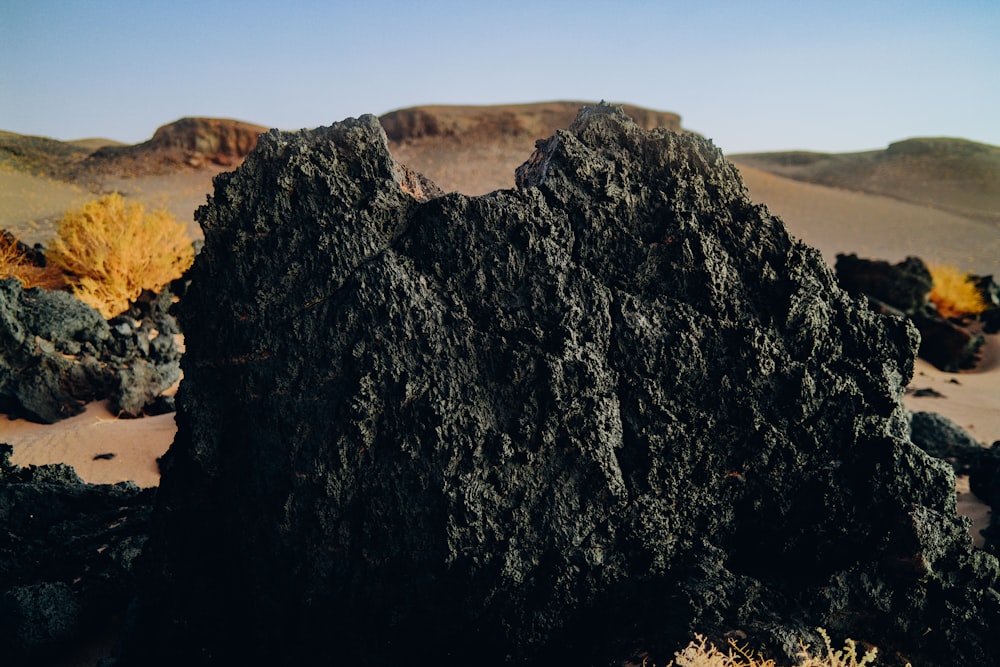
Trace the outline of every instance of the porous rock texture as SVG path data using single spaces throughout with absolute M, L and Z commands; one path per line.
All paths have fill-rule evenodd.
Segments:
M 147 538 L 153 491 L 139 489 L 135 484 L 93 485 L 83 483 L 70 466 L 60 465 L 20 468 L 10 464 L 11 446 L 0 443 L 0 642 L 4 665 L 14 667 L 49 664 L 76 643 L 96 632 L 106 632 L 113 618 L 123 616 L 134 592 L 134 567 Z
M 964 520 L 957 517 L 952 470 L 910 444 L 901 392 L 910 375 L 918 336 L 906 319 L 875 314 L 842 291 L 816 251 L 790 238 L 780 221 L 750 201 L 735 169 L 704 139 L 637 127 L 615 106 L 585 108 L 568 130 L 556 132 L 517 172 L 518 188 L 475 198 L 454 194 L 424 200 L 413 196 L 374 116 L 298 133 L 268 132 L 238 171 L 217 177 L 214 197 L 196 214 L 206 234 L 180 314 L 188 342 L 177 416 L 179 431 L 164 467 L 136 620 L 116 660 L 121 665 L 240 664 L 605 665 L 641 654 L 662 665 L 697 631 L 718 639 L 737 630 L 778 658 L 819 640 L 812 628 L 880 645 L 886 664 L 995 665 L 1000 657 L 997 559 L 972 548 Z
M 18 279 L 0 280 L 0 412 L 42 423 L 52 423 L 80 413 L 87 401 L 109 398 L 115 414 L 132 417 L 142 415 L 145 406 L 180 379 L 180 353 L 172 336 L 179 331 L 167 309 L 172 298 L 168 289 L 159 295 L 148 295 L 129 312 L 107 321 L 93 308 L 65 292 L 24 288 Z
M 970 489 L 975 496 L 992 508 L 989 525 L 981 531 L 984 538 L 984 550 L 995 555 L 1000 555 L 1000 516 L 996 510 L 1000 505 L 1000 440 L 988 448 L 974 438 L 960 426 L 944 416 L 930 412 L 913 412 L 910 419 L 910 441 L 930 455 L 949 463 L 957 475 L 968 475 Z

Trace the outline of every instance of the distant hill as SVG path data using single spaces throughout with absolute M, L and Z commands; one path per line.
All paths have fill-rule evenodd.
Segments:
M 92 152 L 105 147 L 112 146 L 125 146 L 125 143 L 103 138 L 85 138 L 66 142 Z
M 184 118 L 157 129 L 151 140 L 135 145 L 103 146 L 92 153 L 78 165 L 83 172 L 134 176 L 166 173 L 180 169 L 195 169 L 211 165 L 236 168 L 256 145 L 259 134 L 268 131 L 266 127 L 236 120 L 209 118 Z
M 544 138 L 551 135 L 556 129 L 565 128 L 573 121 L 581 107 L 594 104 L 594 102 L 563 101 L 513 105 L 475 106 L 430 105 L 397 110 L 381 116 L 380 121 L 391 141 L 402 142 L 434 137 L 481 138 L 495 138 L 505 136 L 529 136 L 535 138 Z M 657 111 L 624 104 L 623 109 L 641 126 L 648 129 L 661 126 L 680 132 L 680 117 L 677 113 Z
M 750 166 L 792 179 L 850 190 L 882 195 L 937 208 L 977 219 L 1000 223 L 1000 147 L 954 138 L 915 138 L 893 143 L 886 150 L 838 154 L 803 152 L 786 152 L 728 155 L 734 163 Z
M 130 145 L 105 139 L 85 139 L 65 142 L 43 137 L 22 135 L 0 131 L 0 166 L 8 171 L 46 177 L 88 185 L 98 176 L 138 177 L 155 174 L 162 175 L 184 170 L 196 170 L 206 166 L 235 168 L 255 146 L 258 135 L 269 128 L 235 120 L 207 118 L 183 118 L 157 129 L 152 138 L 140 144 Z
M 20 172 L 38 176 L 57 177 L 64 175 L 76 164 L 92 153 L 94 149 L 71 142 L 63 142 L 44 137 L 22 135 L 0 130 L 0 167 L 10 172 Z

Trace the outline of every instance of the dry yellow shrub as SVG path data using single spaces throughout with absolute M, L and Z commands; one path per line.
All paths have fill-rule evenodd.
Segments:
M 157 291 L 182 274 L 193 262 L 194 250 L 185 226 L 164 210 L 147 212 L 141 203 L 126 203 L 121 195 L 116 193 L 88 203 L 79 209 L 67 212 L 59 223 L 56 239 L 52 242 L 48 256 L 52 263 L 73 276 L 73 289 L 76 296 L 96 309 L 107 319 L 128 309 L 130 303 L 145 289 Z
M 987 309 L 987 305 L 969 275 L 947 265 L 929 265 L 929 269 L 933 282 L 933 286 L 930 296 L 930 300 L 936 307 L 941 316 L 948 318 L 961 318 L 981 313 Z
M 39 287 L 46 289 L 57 289 L 65 286 L 65 281 L 62 272 L 51 266 L 41 267 L 36 265 L 28 259 L 19 247 L 15 239 L 7 234 L 0 234 L 0 279 L 17 278 L 26 288 Z
M 740 647 L 733 639 L 729 640 L 729 649 L 726 653 L 719 650 L 703 636 L 696 634 L 695 639 L 686 647 L 675 655 L 675 659 L 666 667 L 776 667 L 775 661 L 757 656 L 748 647 Z M 825 656 L 813 656 L 809 651 L 809 646 L 803 646 L 800 653 L 798 667 L 874 667 L 878 649 L 872 648 L 866 651 L 863 656 L 858 656 L 856 643 L 850 639 L 846 640 L 844 648 L 840 650 L 833 649 L 828 634 L 821 628 L 817 628 L 825 643 Z M 644 661 L 644 667 L 653 667 Z
M 675 659 L 666 667 L 776 667 L 776 663 L 772 660 L 764 660 L 755 656 L 753 652 L 745 647 L 739 647 L 735 640 L 729 639 L 730 646 L 728 652 L 724 653 L 718 649 L 703 636 L 696 633 L 695 638 L 687 647 L 675 654 Z

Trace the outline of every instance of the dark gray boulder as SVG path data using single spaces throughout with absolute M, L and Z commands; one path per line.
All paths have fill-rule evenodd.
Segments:
M 973 438 L 960 426 L 951 420 L 937 413 L 920 411 L 912 413 L 910 419 L 910 436 L 913 443 L 932 456 L 945 460 L 951 465 L 957 475 L 968 475 L 971 469 L 976 466 L 985 449 L 984 445 Z
M 850 293 L 857 296 L 864 295 L 878 311 L 904 314 L 912 320 L 920 334 L 919 356 L 945 372 L 953 372 L 974 367 L 979 360 L 980 350 L 985 342 L 983 334 L 960 323 L 942 317 L 928 298 L 934 283 L 927 266 L 919 257 L 908 257 L 897 265 L 881 260 L 860 259 L 856 255 L 838 254 L 835 269 L 840 285 Z
M 63 465 L 17 468 L 10 463 L 11 447 L 0 443 L 0 643 L 3 648 L 3 664 L 14 666 L 44 664 L 65 652 L 93 632 L 107 632 L 124 613 L 135 591 L 134 570 L 148 533 L 154 491 L 140 489 L 133 484 L 103 485 L 84 484 L 70 467 Z
M 180 311 L 187 344 L 177 418 L 179 432 L 165 462 L 136 619 L 117 657 L 118 665 L 307 664 L 612 664 L 644 651 L 661 665 L 696 631 L 718 639 L 736 630 L 779 657 L 817 640 L 813 627 L 880 645 L 887 664 L 970 665 L 1000 662 L 998 563 L 973 547 L 956 509 L 952 469 L 911 444 L 901 394 L 911 374 L 918 334 L 906 319 L 875 313 L 840 289 L 818 252 L 790 238 L 780 220 L 749 200 L 737 172 L 708 141 L 663 130 L 643 131 L 614 106 L 583 110 L 572 126 L 544 142 L 517 174 L 518 188 L 474 198 L 454 194 L 423 200 L 390 155 L 378 119 L 368 116 L 301 133 L 269 132 L 237 171 L 217 177 L 214 197 L 196 213 L 206 237 Z
M 995 441 L 989 449 L 985 449 L 972 466 L 969 479 L 971 492 L 984 502 L 990 505 L 992 510 L 989 524 L 982 532 L 984 539 L 984 549 L 996 556 L 1000 556 L 1000 441 Z
M 912 256 L 895 265 L 885 261 L 863 259 L 854 254 L 837 254 L 835 268 L 841 287 L 853 294 L 865 294 L 870 298 L 888 305 L 910 317 L 924 314 L 928 308 L 934 309 L 928 300 L 933 287 L 933 280 L 929 270 L 923 260 Z
M 149 309 L 146 317 L 121 316 L 106 322 L 97 311 L 65 292 L 23 288 L 17 279 L 0 280 L 0 412 L 42 423 L 51 423 L 82 412 L 85 402 L 110 397 L 113 411 L 123 416 L 140 416 L 144 408 L 180 378 L 180 353 L 171 334 L 177 332 L 176 324 L 161 304 L 159 309 Z

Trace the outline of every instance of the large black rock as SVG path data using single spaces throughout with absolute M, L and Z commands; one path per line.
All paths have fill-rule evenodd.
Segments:
M 187 344 L 177 418 L 179 429 L 162 477 L 137 620 L 118 658 L 123 665 L 299 664 L 605 664 L 645 650 L 662 665 L 696 630 L 716 638 L 739 629 L 757 645 L 791 655 L 816 627 L 880 645 L 888 664 L 995 665 L 1000 657 L 997 559 L 973 549 L 963 520 L 957 517 L 952 470 L 910 444 L 901 390 L 910 377 L 918 335 L 906 319 L 875 314 L 842 291 L 816 251 L 790 238 L 781 222 L 750 201 L 735 168 L 706 140 L 662 130 L 644 132 L 613 106 L 586 108 L 572 126 L 544 142 L 517 174 L 518 188 L 475 198 L 454 194 L 425 200 L 410 193 L 435 190 L 394 163 L 376 117 L 368 116 L 301 133 L 269 132 L 237 171 L 217 177 L 214 197 L 197 214 L 206 236 L 181 313 Z
M 973 467 L 977 467 L 985 449 L 984 445 L 976 440 L 960 426 L 951 420 L 937 413 L 920 411 L 910 414 L 910 440 L 925 452 L 950 464 L 957 475 L 968 475 Z

